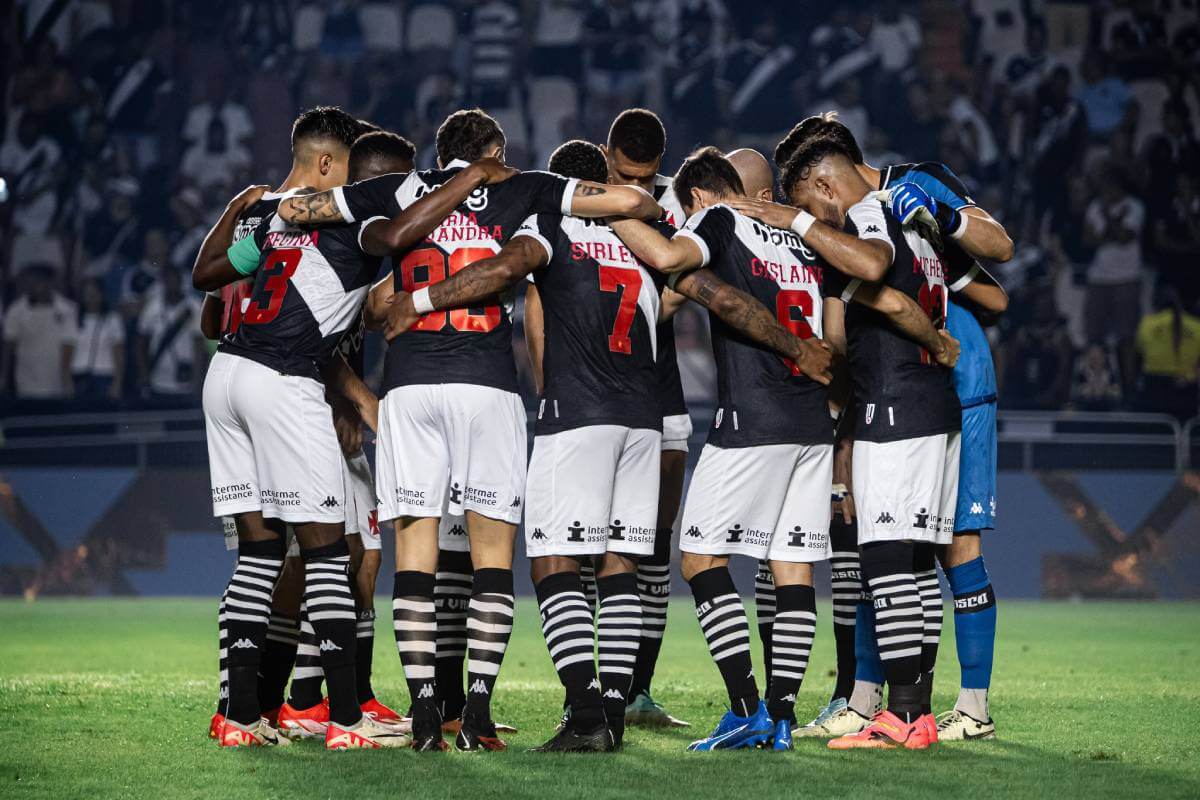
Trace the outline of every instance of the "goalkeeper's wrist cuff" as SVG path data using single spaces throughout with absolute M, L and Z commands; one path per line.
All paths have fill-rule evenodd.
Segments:
M 791 229 L 803 238 L 816 220 L 814 216 L 808 212 L 802 210 L 798 212 L 791 225 Z
M 950 237 L 956 240 L 961 239 L 965 233 L 968 225 L 969 216 L 962 213 L 956 209 L 954 215 L 951 229 L 949 232 Z
M 424 315 L 436 310 L 430 299 L 430 291 L 429 287 L 424 287 L 412 293 L 412 300 L 415 312 Z

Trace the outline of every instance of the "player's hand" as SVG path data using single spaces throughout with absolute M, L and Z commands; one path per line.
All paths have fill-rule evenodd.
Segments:
M 938 333 L 943 346 L 939 352 L 933 354 L 936 362 L 940 365 L 949 368 L 953 368 L 956 364 L 959 358 L 960 352 L 960 343 L 945 330 L 939 330 Z
M 339 444 L 346 456 L 353 456 L 362 450 L 363 441 L 362 424 L 357 412 L 353 407 L 347 408 L 345 403 L 335 403 L 333 419 L 335 430 Z
M 834 495 L 831 499 L 831 510 L 834 515 L 840 514 L 845 524 L 851 524 L 856 516 L 856 512 L 851 485 L 853 441 L 847 437 L 835 442 L 833 465 Z
M 778 229 L 789 229 L 799 212 L 797 208 L 787 205 L 744 197 L 737 197 L 726 201 L 726 204 L 738 212 Z
M 415 309 L 410 292 L 398 291 L 386 300 L 386 319 L 383 327 L 385 338 L 389 342 L 406 331 L 418 322 L 421 316 Z
M 797 351 L 792 359 L 798 369 L 807 377 L 823 385 L 829 385 L 833 378 L 832 366 L 833 362 L 833 354 L 828 344 L 819 339 L 798 340 Z
M 267 185 L 252 185 L 245 188 L 231 200 L 230 205 L 239 207 L 244 209 L 259 201 L 265 193 L 269 191 L 271 187 Z
M 482 186 L 500 183 L 518 174 L 520 170 L 507 166 L 496 157 L 483 157 L 473 162 L 470 167 L 480 174 Z
M 928 215 L 927 221 L 935 222 L 937 218 L 938 204 L 922 187 L 915 183 L 909 182 L 903 182 L 892 188 L 889 192 L 888 206 L 891 213 L 902 225 L 907 225 L 917 221 L 918 215 Z

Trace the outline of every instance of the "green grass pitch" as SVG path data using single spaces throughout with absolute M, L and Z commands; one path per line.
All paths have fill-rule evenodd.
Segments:
M 1200 706 L 1200 606 L 1181 604 L 1098 604 L 1002 603 L 993 699 L 1000 737 L 997 742 L 943 745 L 926 752 L 830 752 L 818 741 L 800 741 L 792 754 L 753 751 L 701 754 L 683 752 L 689 740 L 706 732 L 723 710 L 720 683 L 687 602 L 674 602 L 655 692 L 674 714 L 694 722 L 691 730 L 672 732 L 629 731 L 624 752 L 610 756 L 539 756 L 523 752 L 551 734 L 562 694 L 543 644 L 532 603 L 523 601 L 495 700 L 496 717 L 519 726 L 506 754 L 418 754 L 408 751 L 328 753 L 312 742 L 284 749 L 221 751 L 205 735 L 216 692 L 215 599 L 0 602 L 0 732 L 0 797 L 9 798 L 361 798 L 635 798 L 1008 797 L 1200 797 L 1200 741 L 1192 717 Z M 807 719 L 825 700 L 832 681 L 833 645 L 826 602 L 807 680 L 799 697 L 798 714 Z M 376 690 L 384 701 L 403 708 L 406 697 L 387 619 L 381 619 L 376 644 Z M 958 673 L 948 612 L 936 696 L 938 710 L 954 702 Z

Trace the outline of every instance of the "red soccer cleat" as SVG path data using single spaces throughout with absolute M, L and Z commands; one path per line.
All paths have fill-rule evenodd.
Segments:
M 910 749 L 925 749 L 937 742 L 936 725 L 926 721 L 924 716 L 911 723 L 905 723 L 894 714 L 885 710 L 876 715 L 869 726 L 861 732 L 833 739 L 828 743 L 828 747 L 835 750 L 856 749 L 893 749 L 899 747 Z
M 379 723 L 390 726 L 402 726 L 406 719 L 395 711 L 381 702 L 373 696 L 370 700 L 361 704 L 361 709 L 364 714 Z M 408 724 L 411 728 L 411 720 Z
M 281 707 L 278 713 L 278 726 L 281 733 L 286 736 L 300 738 L 325 737 L 328 729 L 330 721 L 328 701 L 325 700 L 307 709 L 297 709 L 285 702 Z
M 216 712 L 211 719 L 208 734 L 209 738 L 214 739 L 219 739 L 221 732 L 221 728 L 225 721 L 224 715 L 219 712 Z

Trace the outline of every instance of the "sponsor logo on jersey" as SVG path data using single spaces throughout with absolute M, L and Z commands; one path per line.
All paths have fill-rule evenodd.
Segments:
M 214 503 L 228 502 L 236 500 L 249 499 L 253 497 L 253 489 L 249 483 L 238 483 L 213 488 L 212 493 Z
M 895 524 L 895 518 L 890 513 L 885 511 L 879 514 L 875 521 L 876 524 Z
M 462 492 L 457 481 L 450 486 L 450 503 L 459 504 L 462 502 Z
M 771 245 L 800 251 L 807 260 L 815 260 L 815 255 L 806 245 L 801 237 L 793 231 L 789 230 L 779 229 L 764 225 L 754 220 L 749 220 L 753 232 L 761 241 Z
M 808 532 L 801 530 L 800 526 L 795 526 L 792 531 L 788 533 L 789 539 L 787 546 L 792 547 L 805 547 L 805 538 Z
M 623 534 L 625 530 L 625 526 L 622 526 L 619 519 L 610 524 L 610 531 L 609 538 L 613 540 L 623 541 L 624 537 Z
M 335 508 L 340 505 L 339 501 L 332 496 L 327 496 L 325 500 L 321 503 L 321 507 L 330 508 Z
M 745 532 L 740 524 L 735 523 L 734 527 L 727 530 L 727 543 L 737 543 L 742 541 L 742 537 Z
M 923 529 L 936 530 L 938 526 L 938 517 L 929 514 L 926 508 L 922 507 L 914 515 L 913 529 Z
M 497 491 L 484 490 L 468 486 L 463 489 L 463 495 L 465 502 L 494 506 L 498 505 L 499 495 Z
M 320 642 L 319 649 L 322 652 L 342 651 L 344 649 L 330 640 L 325 639 Z
M 280 490 L 264 489 L 260 491 L 260 500 L 263 504 L 278 506 L 292 506 L 297 507 L 301 505 L 300 491 Z
M 469 691 L 471 693 L 488 695 L 489 692 L 485 683 L 481 678 L 477 678 L 470 686 Z
M 582 535 L 585 529 L 577 519 L 572 525 L 567 527 L 569 535 L 567 540 L 573 542 L 583 542 L 584 540 Z
M 424 505 L 426 494 L 423 490 L 412 489 L 401 486 L 396 487 L 396 501 L 399 503 L 420 505 Z

